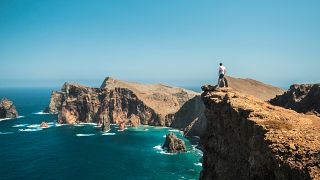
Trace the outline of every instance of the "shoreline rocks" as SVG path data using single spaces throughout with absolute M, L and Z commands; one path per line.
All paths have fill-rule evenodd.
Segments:
M 9 118 L 17 118 L 19 116 L 15 106 L 14 106 L 13 102 L 6 98 L 3 98 L 0 102 L 0 119 Z
M 204 91 L 202 95 L 202 99 L 206 107 L 205 114 L 208 120 L 207 127 L 204 137 L 200 139 L 204 147 L 203 164 L 203 168 L 200 179 L 261 179 L 320 179 L 320 119 L 319 117 L 300 114 L 294 111 L 275 106 L 252 96 L 249 96 L 229 88 L 208 89 L 204 87 Z
M 171 153 L 186 152 L 186 146 L 184 141 L 178 138 L 177 138 L 175 134 L 171 132 L 168 132 L 170 133 L 166 135 L 166 139 L 165 142 L 162 147 L 167 153 Z
M 49 126 L 50 125 L 46 122 L 43 122 L 40 124 L 40 128 L 48 128 Z

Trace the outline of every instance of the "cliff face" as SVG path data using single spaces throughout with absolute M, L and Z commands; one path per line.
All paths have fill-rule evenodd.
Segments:
M 320 84 L 303 84 L 299 85 L 292 85 L 287 92 L 272 99 L 270 101 L 271 104 L 294 110 L 298 112 L 312 114 L 316 115 L 320 117 Z
M 320 117 L 299 114 L 294 111 L 274 106 L 257 98 L 243 94 L 229 88 L 211 89 L 204 87 L 205 92 L 201 95 L 206 108 L 205 113 L 207 120 L 207 128 L 204 136 L 201 141 L 204 147 L 203 166 L 203 170 L 201 173 L 201 179 L 289 179 L 320 179 Z
M 121 81 L 107 77 L 100 88 L 93 88 L 84 86 L 77 84 L 70 84 L 66 83 L 62 88 L 61 92 L 53 92 L 51 98 L 49 106 L 47 109 L 50 113 L 58 113 L 58 122 L 61 123 L 73 124 L 81 122 L 93 122 L 101 124 L 104 122 L 134 126 L 142 124 L 146 125 L 165 126 L 171 126 L 173 123 L 186 132 L 186 135 L 195 136 L 201 136 L 200 130 L 189 130 L 198 128 L 192 124 L 205 124 L 206 120 L 203 114 L 204 106 L 198 93 L 184 89 L 157 84 L 143 84 Z M 176 112 L 186 108 L 190 111 L 188 115 Z M 197 107 L 196 111 L 192 108 Z
M 14 107 L 13 102 L 5 98 L 3 98 L 0 102 L 0 119 L 7 118 L 16 118 L 18 117 L 18 113 L 15 106 Z

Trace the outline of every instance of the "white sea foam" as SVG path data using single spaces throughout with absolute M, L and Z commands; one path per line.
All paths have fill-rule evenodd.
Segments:
M 169 132 L 182 132 L 182 131 L 175 129 L 170 129 Z
M 62 124 L 56 123 L 55 125 L 56 127 L 65 126 L 69 124 Z
M 101 128 L 103 126 L 99 125 L 97 125 L 93 127 L 97 128 Z
M 82 127 L 86 125 L 82 124 L 74 124 L 73 126 L 78 127 Z
M 1 135 L 13 134 L 13 132 L 0 132 L 0 136 Z
M 122 132 L 128 129 L 129 128 L 126 128 L 122 130 L 117 130 L 118 132 Z
M 30 128 L 39 128 L 40 126 L 40 124 L 33 124 L 26 127 Z
M 98 124 L 96 123 L 78 123 L 81 125 L 91 125 L 96 126 Z
M 96 134 L 76 134 L 76 136 L 81 137 L 94 136 Z
M 49 114 L 51 113 L 46 113 L 42 111 L 36 113 L 32 113 L 38 115 L 44 115 Z
M 19 124 L 12 126 L 13 127 L 24 127 L 28 125 L 29 124 Z
M 174 155 L 177 153 L 168 153 L 163 149 L 161 145 L 158 145 L 153 147 L 158 153 L 168 155 Z
M 102 133 L 103 136 L 108 136 L 115 135 L 117 133 Z
M 164 135 L 163 138 L 166 138 L 166 135 Z
M 19 129 L 19 131 L 24 132 L 29 132 L 40 131 L 43 129 L 41 128 L 33 128 L 29 129 Z
M 202 163 L 198 162 L 200 163 L 194 163 L 195 166 L 202 166 Z
M 15 119 L 23 118 L 25 116 L 19 116 L 16 118 L 4 118 L 0 119 L 0 121 L 8 120 Z

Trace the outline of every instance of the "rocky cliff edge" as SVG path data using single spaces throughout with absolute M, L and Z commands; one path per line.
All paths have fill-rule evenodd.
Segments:
M 207 128 L 201 141 L 204 147 L 203 168 L 200 179 L 288 179 L 320 179 L 320 118 L 312 115 L 306 115 L 297 113 L 297 112 L 272 105 L 257 98 L 240 93 L 230 88 L 224 88 L 214 89 L 204 86 L 203 89 L 202 99 L 206 107 L 205 114 L 207 118 Z

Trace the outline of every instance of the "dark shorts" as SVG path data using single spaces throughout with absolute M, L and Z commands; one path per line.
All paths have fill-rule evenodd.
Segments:
M 224 78 L 224 74 L 220 74 L 219 76 L 219 80 L 220 79 Z

